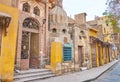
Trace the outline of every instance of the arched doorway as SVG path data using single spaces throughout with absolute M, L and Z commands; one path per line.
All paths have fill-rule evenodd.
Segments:
M 23 21 L 22 36 L 21 51 L 21 58 L 22 62 L 21 65 L 24 66 L 26 64 L 25 70 L 27 68 L 39 68 L 39 26 L 40 26 L 38 21 L 32 18 L 27 18 Z

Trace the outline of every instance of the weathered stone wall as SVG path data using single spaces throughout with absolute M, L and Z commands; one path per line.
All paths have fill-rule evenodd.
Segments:
M 75 22 L 78 24 L 85 24 L 86 22 L 86 13 L 79 13 L 81 14 L 76 14 L 75 17 Z

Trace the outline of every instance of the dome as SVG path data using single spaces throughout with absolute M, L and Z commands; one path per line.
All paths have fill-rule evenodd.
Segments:
M 51 24 L 53 21 L 53 23 L 66 24 L 67 22 L 67 14 L 64 10 L 64 9 L 58 6 L 55 6 L 50 12 L 50 18 Z

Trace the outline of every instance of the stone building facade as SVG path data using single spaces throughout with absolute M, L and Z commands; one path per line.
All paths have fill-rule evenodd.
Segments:
M 97 34 L 96 32 L 97 35 L 96 36 L 90 35 L 90 40 L 92 43 L 91 47 L 93 47 L 93 43 L 95 45 L 94 48 L 96 49 L 95 53 L 94 53 L 91 51 L 92 53 L 91 58 L 92 56 L 91 62 L 92 61 L 93 62 L 95 62 L 91 64 L 93 68 L 94 67 L 99 66 L 105 64 L 109 62 L 115 58 L 114 55 L 115 55 L 113 50 L 112 49 L 113 43 L 114 45 L 113 29 L 111 25 L 109 24 L 107 24 L 107 17 L 95 17 L 95 19 L 87 22 L 87 23 L 92 29 L 96 30 Z M 95 55 L 93 56 L 93 53 Z M 95 57 L 94 59 L 93 57 L 94 57 Z
M 50 28 L 49 26 L 50 34 L 50 42 L 56 41 L 61 42 L 64 44 L 67 43 L 71 43 L 70 40 L 71 42 L 70 38 L 70 34 L 68 32 L 69 30 L 67 22 L 68 24 L 68 18 L 66 13 L 62 7 L 61 3 L 59 2 L 57 1 L 59 0 L 56 0 L 53 8 L 51 9 L 49 13 L 50 17 Z
M 24 70 L 25 69 L 33 68 L 37 69 L 38 68 L 42 68 L 45 64 L 44 59 L 47 59 L 47 34 L 48 32 L 47 25 L 46 25 L 48 20 L 47 15 L 48 12 L 47 12 L 48 7 L 47 2 L 35 0 L 19 0 L 18 2 L 19 18 L 18 27 L 19 27 L 18 31 L 17 44 L 16 55 L 15 66 L 16 68 Z
M 109 47 L 109 58 L 110 56 L 109 60 L 111 61 L 115 59 L 117 55 L 117 49 L 118 51 L 119 53 L 119 49 L 116 48 L 118 48 L 118 44 L 115 43 L 119 43 L 119 36 L 116 37 L 116 34 L 118 33 L 114 33 L 114 29 L 115 30 L 112 25 L 108 22 L 109 18 L 106 16 L 102 17 L 97 17 L 96 19 L 98 23 L 98 25 L 101 25 L 102 27 L 103 41 L 110 44 Z
M 75 67 L 77 68 L 75 69 L 82 69 L 82 67 L 83 67 L 89 68 L 90 60 L 89 62 L 90 58 L 89 50 L 90 52 L 89 39 L 88 28 L 86 24 L 86 13 L 79 13 L 81 14 L 76 14 L 75 17 L 75 19 L 70 19 L 70 17 L 68 21 L 69 25 L 69 26 L 71 30 L 71 34 L 73 38 L 72 37 L 73 41 L 73 49 L 74 61 L 76 65 L 79 65 Z
M 87 21 L 86 20 L 86 14 L 84 13 L 79 13 L 81 14 L 76 14 L 74 18 L 75 19 L 69 18 L 68 22 L 69 28 L 70 26 L 74 46 L 73 48 L 74 62 L 79 65 L 79 68 L 86 67 L 90 68 L 92 67 L 96 67 L 104 64 L 109 62 L 115 58 L 113 54 L 112 45 L 114 44 L 113 29 L 111 26 L 112 25 L 107 25 L 106 22 L 107 17 L 95 17 L 95 20 Z M 115 52 L 116 54 L 116 51 Z
M 55 0 L 54 4 L 52 5 L 51 9 L 49 10 L 49 27 L 48 28 L 49 28 L 49 49 L 52 52 L 52 50 L 53 48 L 52 48 L 52 43 L 58 42 L 57 43 L 61 44 L 62 46 L 60 47 L 61 48 L 61 51 L 60 52 L 61 52 L 61 54 L 58 52 L 60 50 L 58 49 L 58 51 L 55 51 L 55 53 L 50 53 L 50 57 L 51 57 L 51 59 L 52 59 L 52 57 L 54 54 L 56 54 L 57 57 L 56 56 L 54 60 L 57 61 L 59 59 L 63 60 L 61 62 L 59 61 L 59 62 L 55 62 L 55 66 L 54 67 L 50 67 L 56 69 L 58 68 L 62 70 L 65 70 L 65 69 L 62 69 L 62 68 L 69 67 L 70 68 L 69 66 L 69 62 L 72 62 L 73 59 L 73 42 L 71 38 L 71 36 L 69 32 L 69 26 L 68 26 L 68 17 L 66 11 L 63 9 L 62 2 L 63 0 Z M 63 64 L 67 63 L 68 64 L 63 66 Z M 52 62 L 50 62 L 50 65 L 52 64 Z M 61 69 L 60 66 L 63 66 Z M 58 52 L 58 54 L 56 54 L 56 52 Z M 56 45 L 56 46 L 59 46 L 59 45 Z M 58 57 L 57 55 L 59 55 Z M 61 56 L 59 57 L 59 56 Z M 57 65 L 59 65 L 57 66 Z M 52 60 L 51 60 L 52 61 Z M 66 70 L 67 70 L 67 69 Z
M 81 61 L 80 64 L 81 62 L 80 67 L 86 67 L 84 66 L 89 67 L 89 62 L 90 64 L 89 59 L 90 59 L 89 54 L 89 48 L 90 50 L 89 45 L 89 38 L 88 29 L 86 25 L 86 13 L 79 13 L 81 14 L 76 14 L 75 16 L 75 20 L 78 25 L 79 30 L 77 30 L 78 34 L 77 36 L 78 42 L 79 43 L 74 45 L 77 45 L 75 50 L 78 52 L 78 60 Z

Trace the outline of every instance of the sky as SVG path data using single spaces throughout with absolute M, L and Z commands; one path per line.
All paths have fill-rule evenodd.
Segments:
M 87 21 L 92 20 L 96 17 L 94 16 L 102 16 L 103 12 L 106 10 L 107 6 L 106 4 L 105 6 L 105 4 L 107 0 L 63 0 L 63 7 L 64 9 L 67 13 L 67 15 L 72 17 L 73 19 L 74 17 L 74 15 L 80 13 L 86 12 L 87 16 Z

